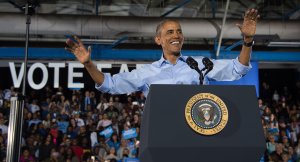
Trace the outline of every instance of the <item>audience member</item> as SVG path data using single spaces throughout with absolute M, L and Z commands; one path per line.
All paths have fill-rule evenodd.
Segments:
M 24 121 L 22 141 L 22 153 L 20 157 L 20 161 L 37 161 L 41 162 L 54 161 L 66 161 L 77 162 L 94 159 L 100 161 L 108 160 L 121 162 L 123 159 L 138 157 L 136 143 L 139 139 L 139 135 L 143 110 L 146 98 L 139 91 L 135 94 L 123 95 L 96 94 L 92 91 L 64 91 L 62 87 L 57 91 L 47 86 L 40 95 L 36 95 L 41 92 L 31 92 L 26 101 L 24 112 Z M 293 93 L 286 87 L 278 87 L 274 88 L 264 82 L 262 89 L 263 94 L 258 100 L 258 105 L 261 116 L 262 124 L 266 138 L 266 149 L 264 159 L 266 161 L 277 161 L 300 162 L 300 100 L 300 82 L 297 83 L 295 93 Z M 10 104 L 9 100 L 12 95 L 19 93 L 13 88 L 2 90 L 0 88 L 0 100 L 2 100 L 0 107 L 0 161 L 5 160 L 6 153 L 9 113 Z M 138 137 L 130 139 L 124 139 L 121 132 L 135 127 Z M 109 129 L 112 129 L 111 134 L 99 135 Z M 84 105 L 83 110 L 79 105 Z

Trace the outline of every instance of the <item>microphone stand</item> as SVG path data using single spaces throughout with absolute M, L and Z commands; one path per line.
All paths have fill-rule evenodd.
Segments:
M 200 70 L 199 68 L 195 68 L 195 70 L 199 73 L 199 77 L 200 85 L 203 85 L 204 77 L 204 75 L 205 77 L 208 71 L 204 74 L 203 75 L 203 71 L 207 69 L 205 66 L 204 68 Z
M 17 96 L 11 97 L 10 119 L 9 121 L 8 134 L 7 151 L 6 158 L 7 162 L 15 162 L 20 161 L 21 148 L 22 138 L 23 115 L 23 111 L 24 107 L 26 91 L 26 83 L 28 55 L 29 33 L 30 26 L 31 22 L 31 16 L 34 12 L 34 7 L 36 7 L 35 4 L 31 3 L 27 0 L 25 5 L 26 25 L 26 31 L 25 48 L 25 52 L 23 68 L 24 71 L 23 80 L 22 94 Z
M 204 67 L 203 70 L 202 68 L 200 72 L 198 68 L 198 70 L 195 70 L 200 74 L 199 79 L 200 81 L 200 85 L 204 85 L 203 84 L 204 77 L 208 74 L 208 71 L 209 73 L 211 69 L 208 67 Z M 205 74 L 202 73 L 206 70 Z
M 192 69 L 196 70 L 198 72 L 199 76 L 200 85 L 203 85 L 204 76 L 209 72 L 208 69 L 209 68 L 205 65 L 203 69 L 200 70 L 198 66 L 197 60 L 196 62 L 192 57 L 188 57 L 186 60 L 187 65 Z M 207 71 L 203 76 L 203 73 L 202 73 L 206 68 L 207 70 Z
M 201 68 L 201 72 L 198 68 L 198 70 L 196 70 L 199 74 L 200 85 L 203 85 L 204 76 L 202 72 L 206 69 L 204 67 L 202 70 Z
M 35 6 L 33 4 L 29 5 L 28 1 L 25 6 L 26 23 L 26 33 L 25 46 L 25 50 L 24 65 L 24 69 L 23 82 L 23 86 L 22 95 L 25 96 L 26 88 L 26 78 L 27 72 L 26 67 L 27 69 L 28 51 L 29 37 L 29 33 L 31 21 L 31 17 L 34 12 L 34 8 Z

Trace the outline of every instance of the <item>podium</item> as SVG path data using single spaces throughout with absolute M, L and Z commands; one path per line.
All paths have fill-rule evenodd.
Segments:
M 231 86 L 209 85 L 200 86 L 190 85 L 151 85 L 143 115 L 141 131 L 141 140 L 139 154 L 139 158 L 141 162 L 258 162 L 264 153 L 265 147 L 265 140 L 259 112 L 258 104 L 256 96 L 256 92 L 254 86 Z M 187 104 L 192 97 L 202 93 L 209 93 L 218 96 L 224 102 L 227 107 L 228 113 L 228 118 L 226 126 L 219 132 L 213 135 L 203 135 L 198 133 L 191 128 L 188 123 L 185 116 L 185 112 Z

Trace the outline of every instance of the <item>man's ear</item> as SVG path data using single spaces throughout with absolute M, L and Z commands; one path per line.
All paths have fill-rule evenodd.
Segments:
M 161 42 L 160 37 L 156 36 L 154 37 L 156 38 L 154 38 L 157 45 L 161 45 Z

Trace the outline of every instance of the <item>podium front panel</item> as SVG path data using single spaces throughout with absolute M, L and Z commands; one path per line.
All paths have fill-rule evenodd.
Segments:
M 265 141 L 259 111 L 256 93 L 254 86 L 229 86 L 207 85 L 202 86 L 186 85 L 152 85 L 147 99 L 142 121 L 141 136 L 140 158 L 141 162 L 179 161 L 184 162 L 211 161 L 258 161 L 263 154 L 265 147 Z M 221 98 L 226 105 L 228 110 L 228 122 L 224 129 L 220 132 L 214 135 L 209 136 L 200 134 L 194 131 L 187 123 L 185 116 L 185 107 L 190 98 L 200 93 L 211 93 Z

